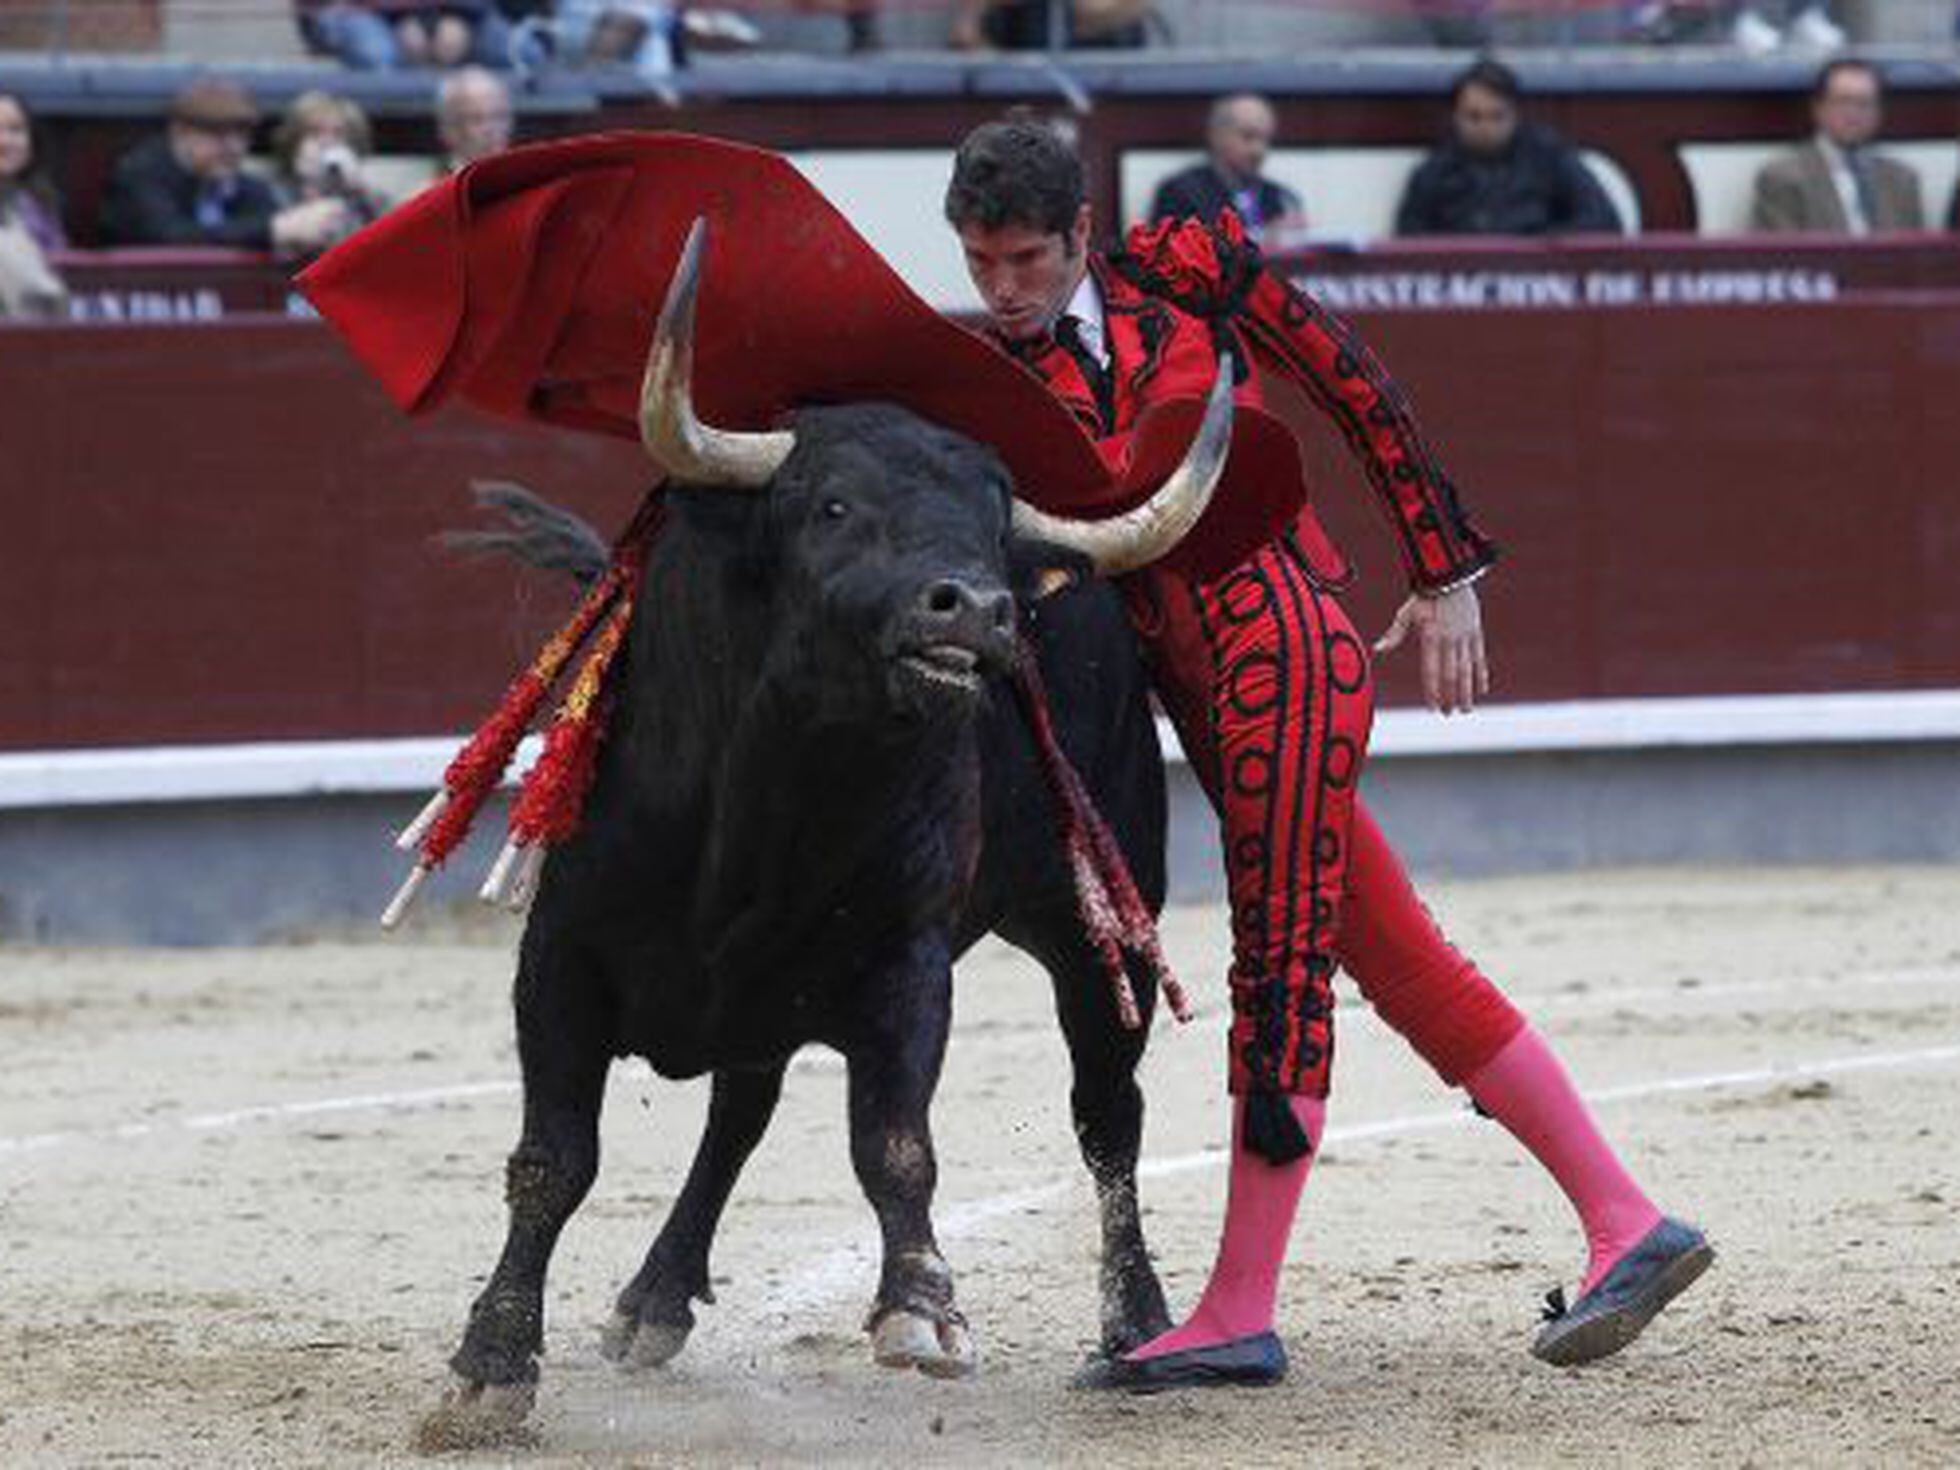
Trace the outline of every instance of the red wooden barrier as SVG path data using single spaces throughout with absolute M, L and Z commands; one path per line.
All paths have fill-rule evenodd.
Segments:
M 507 426 L 459 413 L 403 420 L 318 323 L 266 319 L 172 326 L 10 328 L 0 333 L 0 749 L 439 732 L 471 725 L 569 602 L 566 591 L 533 573 L 458 563 L 429 547 L 432 532 L 463 520 L 471 477 L 513 477 L 614 526 L 630 512 L 646 474 L 634 447 Z M 1801 306 L 1388 312 L 1362 318 L 1365 333 L 1404 380 L 1472 505 L 1508 553 L 1485 587 L 1502 697 L 1514 699 L 1960 686 L 1960 360 L 1960 294 L 1924 293 Z M 1385 623 L 1399 583 L 1361 482 L 1311 411 L 1295 404 L 1328 518 L 1368 570 L 1352 605 L 1367 632 Z M 1406 664 L 1385 671 L 1393 700 L 1411 697 Z

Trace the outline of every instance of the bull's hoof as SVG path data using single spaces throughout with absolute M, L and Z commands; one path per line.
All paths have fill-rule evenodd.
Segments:
M 880 1366 L 897 1369 L 915 1369 L 930 1376 L 949 1379 L 969 1376 L 977 1370 L 977 1352 L 970 1329 L 956 1312 L 941 1321 L 903 1309 L 894 1309 L 883 1314 L 871 1330 L 874 1361 Z
M 646 1322 L 616 1311 L 601 1332 L 600 1349 L 602 1356 L 628 1370 L 654 1368 L 665 1365 L 680 1353 L 689 1339 L 692 1324 Z
M 1132 1247 L 1111 1252 L 1102 1272 L 1101 1287 L 1102 1308 L 1100 1346 L 1105 1357 L 1119 1357 L 1171 1330 L 1174 1325 L 1154 1270 L 1140 1240 Z
M 440 1403 L 418 1425 L 414 1440 L 416 1451 L 426 1454 L 496 1446 L 528 1445 L 535 1441 L 535 1433 L 526 1422 L 536 1400 L 536 1383 L 484 1384 L 454 1376 Z

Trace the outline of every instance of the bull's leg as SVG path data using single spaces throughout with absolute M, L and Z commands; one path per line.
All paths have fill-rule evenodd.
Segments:
M 971 1333 L 954 1305 L 951 1273 L 937 1247 L 929 1215 L 937 1169 L 929 1125 L 929 1105 L 939 1077 L 950 1021 L 950 965 L 942 950 L 928 967 L 866 990 L 864 1014 L 848 1054 L 851 1152 L 855 1171 L 881 1226 L 883 1261 L 878 1291 L 868 1322 L 876 1362 L 894 1368 L 914 1367 L 934 1376 L 964 1376 L 976 1365 Z
M 547 1265 L 561 1230 L 586 1194 L 597 1172 L 599 1116 L 612 1047 L 595 994 L 578 971 L 542 963 L 528 941 L 516 988 L 517 1033 L 524 1092 L 521 1138 L 506 1167 L 507 1232 L 502 1254 L 488 1283 L 472 1305 L 462 1343 L 449 1361 L 456 1379 L 441 1405 L 422 1423 L 419 1439 L 425 1449 L 495 1442 L 518 1433 L 534 1400 L 543 1340 L 543 1295 Z
M 1037 949 L 1053 980 L 1057 1011 L 1071 1057 L 1073 1077 L 1070 1099 L 1075 1132 L 1097 1192 L 1101 1231 L 1101 1340 L 1104 1351 L 1118 1354 L 1151 1339 L 1172 1326 L 1161 1287 L 1149 1257 L 1142 1232 L 1136 1180 L 1143 1118 L 1143 1097 L 1135 1076 L 1146 1046 L 1156 987 L 1142 983 L 1132 984 L 1144 1024 L 1133 1031 L 1120 1025 L 1108 981 L 1077 935 L 1080 928 L 1070 916 L 1059 939 Z
M 716 1072 L 706 1127 L 684 1187 L 639 1272 L 618 1295 L 614 1316 L 602 1336 L 603 1354 L 634 1368 L 663 1364 L 680 1352 L 695 1322 L 691 1301 L 714 1302 L 709 1279 L 709 1252 L 719 1219 L 744 1164 L 763 1136 L 779 1100 L 786 1064 L 764 1069 Z

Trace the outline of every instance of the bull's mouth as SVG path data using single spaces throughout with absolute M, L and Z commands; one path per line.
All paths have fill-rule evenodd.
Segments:
M 980 656 L 971 649 L 948 643 L 935 643 L 904 651 L 898 657 L 897 663 L 909 674 L 929 686 L 968 695 L 978 693 L 983 682 Z

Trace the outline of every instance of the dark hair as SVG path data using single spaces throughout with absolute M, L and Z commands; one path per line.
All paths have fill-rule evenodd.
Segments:
M 1882 97 L 1885 88 L 1884 75 L 1875 63 L 1856 57 L 1836 57 L 1824 63 L 1817 73 L 1811 91 L 1811 101 L 1820 101 L 1825 95 L 1835 75 L 1845 71 L 1859 71 L 1869 74 Z
M 945 218 L 957 229 L 973 224 L 992 230 L 1012 223 L 1066 236 L 1074 224 L 1084 200 L 1083 170 L 1078 156 L 1051 125 L 1031 117 L 1016 116 L 975 128 L 959 146 L 945 200 Z
M 1509 66 L 1487 57 L 1477 60 L 1454 78 L 1449 91 L 1449 100 L 1452 108 L 1460 101 L 1462 93 L 1470 86 L 1476 86 L 1493 93 L 1514 106 L 1520 102 L 1521 86 L 1517 75 Z
M 10 187 L 30 195 L 58 218 L 61 210 L 59 195 L 53 184 L 49 170 L 41 131 L 24 98 L 15 92 L 0 90 L 0 102 L 12 102 L 20 112 L 26 123 L 29 139 L 29 157 L 27 167 L 11 187 L 0 180 L 0 202 L 4 202 Z

